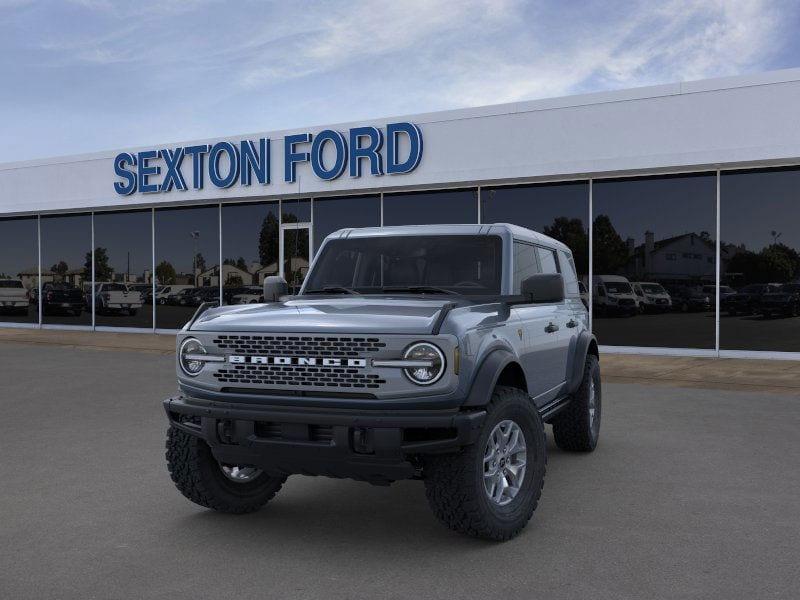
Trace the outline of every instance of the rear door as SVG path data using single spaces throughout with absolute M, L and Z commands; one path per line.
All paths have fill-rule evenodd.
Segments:
M 549 398 L 549 392 L 563 380 L 563 371 L 559 366 L 560 344 L 558 332 L 561 330 L 557 323 L 560 319 L 557 305 L 531 304 L 515 305 L 512 310 L 519 320 L 519 330 L 523 343 L 520 359 L 528 382 L 530 396 L 541 397 L 539 404 Z M 514 240 L 514 275 L 513 294 L 521 294 L 521 282 L 526 278 L 542 271 L 536 246 L 525 242 Z
M 578 295 L 577 276 L 568 264 L 566 255 L 549 248 L 537 246 L 537 250 L 541 267 L 543 273 L 561 274 L 565 284 L 565 300 L 552 305 L 553 315 L 552 323 L 559 327 L 556 333 L 557 343 L 553 358 L 555 373 L 554 378 L 556 386 L 566 380 L 566 375 L 570 346 L 579 329 L 579 323 L 578 306 L 572 304 L 570 297 Z

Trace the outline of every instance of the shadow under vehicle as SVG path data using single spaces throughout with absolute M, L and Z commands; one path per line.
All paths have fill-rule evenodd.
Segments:
M 632 282 L 632 286 L 638 300 L 638 304 L 640 312 L 656 313 L 661 313 L 670 311 L 672 307 L 672 301 L 670 295 L 661 284 L 653 282 Z
M 740 289 L 737 293 L 728 296 L 721 301 L 720 306 L 722 312 L 727 312 L 730 316 L 743 315 L 752 315 L 758 313 L 762 297 L 767 293 L 776 292 L 780 290 L 780 284 L 774 283 L 764 283 L 762 284 L 749 284 Z
M 68 283 L 56 282 L 48 282 L 43 284 L 42 289 L 42 309 L 45 314 L 63 313 L 72 314 L 78 316 L 82 313 L 85 307 L 85 301 L 84 296 L 80 289 Z
M 779 289 L 765 293 L 761 296 L 757 311 L 765 317 L 781 316 L 788 317 L 795 317 L 800 315 L 800 283 L 790 283 L 781 285 Z
M 4 313 L 27 314 L 30 302 L 30 294 L 20 279 L 0 279 L 0 312 Z
M 174 484 L 191 502 L 222 512 L 241 513 L 256 511 L 275 496 L 288 476 L 298 474 L 353 478 L 380 486 L 404 479 L 422 479 L 432 511 L 445 525 L 459 532 L 494 540 L 506 540 L 518 534 L 533 515 L 543 487 L 547 449 L 544 423 L 552 423 L 554 442 L 565 451 L 591 452 L 598 442 L 601 415 L 601 390 L 598 343 L 588 330 L 588 314 L 581 300 L 572 253 L 565 244 L 515 225 L 434 225 L 339 230 L 326 238 L 298 295 L 287 297 L 288 283 L 278 276 L 264 279 L 264 303 L 199 309 L 177 336 L 177 374 L 179 394 L 163 402 L 168 421 L 167 462 Z

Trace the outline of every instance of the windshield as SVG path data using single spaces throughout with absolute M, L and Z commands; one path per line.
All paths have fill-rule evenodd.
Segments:
M 646 283 L 641 285 L 641 287 L 644 292 L 648 294 L 664 294 L 666 293 L 664 289 L 661 285 L 657 284 Z
M 126 286 L 122 284 L 98 284 L 98 288 L 102 285 L 102 291 L 120 291 L 127 292 L 128 290 Z
M 496 295 L 500 293 L 502 261 L 502 243 L 500 237 L 483 235 L 441 235 L 437 236 L 401 236 L 336 239 L 326 243 L 308 278 L 304 293 L 352 293 L 369 294 L 392 293 L 456 293 L 466 295 Z
M 18 280 L 0 280 L 0 288 L 23 288 L 22 282 Z
M 607 292 L 611 294 L 630 294 L 632 291 L 631 287 L 629 283 L 617 282 L 606 282 L 605 285 Z

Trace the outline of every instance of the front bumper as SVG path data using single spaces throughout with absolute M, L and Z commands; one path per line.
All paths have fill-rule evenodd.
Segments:
M 170 425 L 202 439 L 208 444 L 217 460 L 225 464 L 256 466 L 275 475 L 300 474 L 350 478 L 381 484 L 413 477 L 419 472 L 419 455 L 454 452 L 475 442 L 486 414 L 485 410 L 463 411 L 456 409 L 438 410 L 334 409 L 276 406 L 259 406 L 177 396 L 163 401 Z

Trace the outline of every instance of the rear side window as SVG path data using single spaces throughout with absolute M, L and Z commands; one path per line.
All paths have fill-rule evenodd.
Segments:
M 537 247 L 538 254 L 542 273 L 560 273 L 555 251 L 541 247 Z
M 559 251 L 559 260 L 565 284 L 565 292 L 567 296 L 576 296 L 580 294 L 578 279 L 576 271 L 572 257 L 565 252 Z
M 536 252 L 536 247 L 529 244 L 514 241 L 514 275 L 513 294 L 521 294 L 521 284 L 523 280 L 532 275 L 542 272 L 540 268 Z

